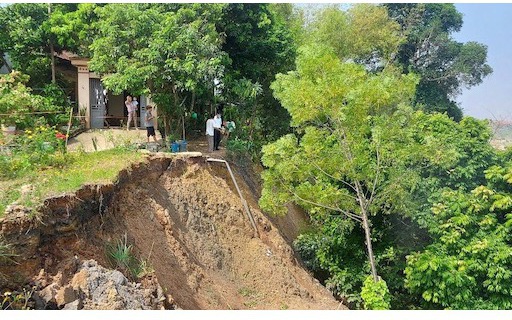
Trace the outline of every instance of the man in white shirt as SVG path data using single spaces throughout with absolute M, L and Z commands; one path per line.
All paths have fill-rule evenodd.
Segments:
M 214 116 L 210 116 L 210 117 L 206 122 L 206 133 L 208 144 L 208 152 L 213 152 L 214 148 Z
M 218 110 L 213 120 L 214 134 L 214 150 L 219 150 L 219 144 L 221 139 L 221 135 L 222 119 L 219 111 L 218 113 Z

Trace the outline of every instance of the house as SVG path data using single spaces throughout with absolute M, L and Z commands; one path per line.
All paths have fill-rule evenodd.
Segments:
M 62 60 L 69 61 L 76 69 L 74 77 L 75 88 L 76 100 L 79 112 L 85 118 L 86 128 L 101 128 L 113 126 L 121 126 L 126 123 L 127 117 L 127 112 L 124 102 L 126 98 L 130 93 L 126 92 L 120 95 L 115 95 L 104 88 L 99 75 L 89 70 L 88 65 L 89 59 L 83 58 L 69 52 L 64 51 L 56 56 Z M 143 96 L 137 96 L 139 103 L 137 114 L 138 127 L 145 127 L 144 121 L 145 109 L 148 104 L 152 104 L 149 97 Z
M 86 128 L 101 128 L 113 126 L 121 126 L 126 124 L 127 116 L 127 111 L 124 104 L 128 91 L 120 95 L 115 95 L 107 91 L 103 86 L 101 82 L 100 76 L 93 72 L 89 71 L 88 64 L 88 59 L 80 57 L 70 52 L 63 51 L 62 53 L 56 55 L 56 67 L 71 86 L 68 91 L 71 100 L 76 102 L 77 107 L 76 111 L 80 113 L 84 118 Z M 139 106 L 137 113 L 138 127 L 145 127 L 144 119 L 146 106 L 151 103 L 149 97 L 143 96 L 138 96 Z M 2 59 L 6 62 L 0 67 L 0 74 L 8 74 L 11 70 L 8 54 Z

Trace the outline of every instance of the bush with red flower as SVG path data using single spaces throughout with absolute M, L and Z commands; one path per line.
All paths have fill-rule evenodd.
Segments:
M 39 124 L 34 128 L 26 130 L 15 138 L 15 142 L 16 146 L 10 150 L 8 154 L 4 153 L 0 155 L 0 179 L 5 178 L 11 178 L 32 170 L 40 168 L 61 166 L 66 162 L 66 151 L 65 147 L 66 135 L 51 127 L 45 124 Z

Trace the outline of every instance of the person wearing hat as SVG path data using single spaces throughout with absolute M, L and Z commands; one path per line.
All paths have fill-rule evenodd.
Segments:
M 152 136 L 155 143 L 156 141 L 157 143 L 154 126 L 154 121 L 153 119 L 155 118 L 152 113 L 152 107 L 153 106 L 149 105 L 146 107 L 145 120 L 145 124 L 147 131 L 147 141 L 149 144 L 149 137 Z

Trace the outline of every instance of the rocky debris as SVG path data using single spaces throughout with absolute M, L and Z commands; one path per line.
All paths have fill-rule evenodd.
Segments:
M 44 308 L 51 304 L 55 304 L 56 302 L 55 295 L 56 297 L 57 292 L 56 287 L 58 287 L 56 283 L 52 283 L 44 288 L 38 292 L 36 296 L 40 297 L 39 298 L 38 300 L 36 297 L 36 304 L 44 303 Z
M 83 305 L 81 301 L 81 300 L 78 299 L 65 305 L 63 309 L 61 310 L 78 310 L 83 309 Z
M 156 280 L 144 281 L 144 284 L 130 282 L 120 271 L 106 269 L 93 260 L 87 260 L 81 264 L 78 271 L 69 282 L 61 286 L 55 281 L 42 289 L 35 292 L 35 299 L 38 309 L 54 309 L 54 308 L 70 310 L 91 309 L 98 310 L 109 310 L 164 309 L 164 303 L 168 298 L 164 294 L 162 289 Z
M 71 285 L 66 285 L 58 290 L 55 296 L 55 300 L 58 306 L 60 306 L 65 305 L 74 301 L 77 300 L 77 292 L 73 289 Z

